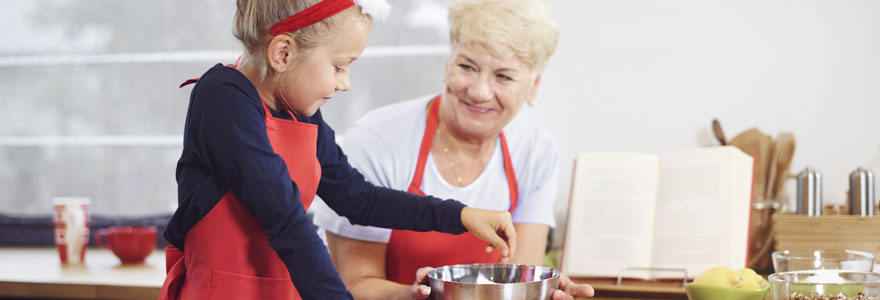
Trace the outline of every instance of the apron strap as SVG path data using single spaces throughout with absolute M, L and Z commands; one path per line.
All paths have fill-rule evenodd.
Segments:
M 198 77 L 194 78 L 188 79 L 179 85 L 179 88 L 183 88 L 184 86 L 198 82 L 199 78 L 201 77 Z M 240 64 L 242 57 L 243 56 L 239 56 L 233 64 L 228 64 L 225 66 L 229 67 L 236 68 Z
M 438 124 L 439 116 L 438 110 L 442 95 L 438 95 L 430 102 L 427 113 L 427 121 L 421 144 L 415 172 L 412 180 L 408 189 L 408 192 L 421 195 L 425 195 L 421 190 L 422 181 L 427 158 L 427 156 L 430 152 L 431 147 Z
M 518 184 L 515 173 L 512 160 L 509 151 L 509 149 L 503 130 L 500 134 L 500 139 L 503 156 L 505 173 L 507 178 L 511 202 L 509 211 L 512 215 L 518 203 Z
M 262 101 L 260 101 L 265 113 L 265 118 L 263 119 L 274 118 L 272 115 L 270 110 L 265 102 L 261 100 Z M 286 108 L 284 108 L 291 117 L 293 122 L 299 122 L 296 117 L 296 116 L 293 112 Z

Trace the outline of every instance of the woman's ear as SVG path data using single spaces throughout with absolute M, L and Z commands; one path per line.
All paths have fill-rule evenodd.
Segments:
M 529 95 L 527 101 L 529 106 L 533 106 L 533 103 L 536 98 L 536 94 L 538 89 L 539 84 L 540 85 L 542 74 L 537 74 L 539 75 L 536 75 L 530 90 Z
M 444 63 L 444 71 L 442 79 L 442 81 L 445 85 L 447 82 L 447 77 L 451 70 L 451 68 L 450 64 L 452 60 L 452 53 L 450 53 L 447 57 Z
M 285 34 L 281 34 L 273 37 L 267 50 L 267 57 L 270 68 L 278 73 L 284 72 L 293 61 L 296 46 L 295 43 L 291 37 Z

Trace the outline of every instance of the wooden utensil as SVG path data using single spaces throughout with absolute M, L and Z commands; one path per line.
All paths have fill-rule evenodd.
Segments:
M 785 180 L 790 176 L 789 171 L 796 144 L 794 135 L 789 132 L 782 132 L 777 138 L 777 147 L 782 148 L 778 150 L 779 156 L 777 162 L 777 174 L 774 179 L 774 185 L 772 197 L 776 198 L 782 193 Z
M 783 132 L 777 137 L 776 144 L 771 165 L 771 171 L 769 175 L 768 189 L 765 194 L 768 199 L 777 197 L 783 188 L 785 179 L 788 175 L 788 171 L 794 153 L 795 141 L 793 134 L 787 132 Z
M 713 119 L 712 122 L 712 126 L 715 137 L 716 137 L 722 146 L 727 145 L 727 142 L 719 121 L 717 119 Z
M 784 151 L 779 143 L 779 137 L 777 140 L 773 142 L 774 144 L 767 172 L 767 178 L 766 189 L 762 196 L 766 199 L 770 200 L 775 189 L 776 178 L 778 171 L 778 164 L 779 158 L 782 153 L 779 152 Z
M 759 157 L 756 162 L 755 178 L 754 180 L 758 183 L 764 182 L 763 183 L 762 191 L 760 189 L 756 195 L 766 195 L 767 190 L 769 190 L 769 185 L 768 181 L 770 180 L 769 173 L 771 168 L 773 168 L 772 157 L 775 147 L 775 141 L 768 135 L 763 135 L 759 141 Z
M 755 176 L 754 181 L 753 198 L 757 196 L 762 196 L 766 193 L 767 177 L 767 168 L 769 164 L 770 142 L 770 137 L 760 131 L 756 128 L 752 128 L 741 133 L 730 140 L 729 144 L 737 147 L 746 153 L 752 156 L 755 160 Z

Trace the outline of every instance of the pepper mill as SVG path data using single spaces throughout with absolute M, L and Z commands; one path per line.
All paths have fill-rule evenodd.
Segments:
M 797 174 L 797 201 L 796 206 L 797 210 L 797 214 L 801 215 L 816 216 L 821 216 L 822 212 L 822 178 L 821 173 L 808 167 Z
M 870 217 L 874 216 L 874 180 L 873 173 L 869 170 L 859 167 L 849 175 L 849 209 L 851 215 L 859 215 L 863 217 Z

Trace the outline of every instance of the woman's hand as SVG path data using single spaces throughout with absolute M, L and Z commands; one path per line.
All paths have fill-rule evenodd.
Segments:
M 411 292 L 410 296 L 414 299 L 425 299 L 429 297 L 431 290 L 427 283 L 427 275 L 428 271 L 432 270 L 432 267 L 424 267 L 417 270 L 416 275 L 416 279 L 411 288 Z
M 594 295 L 594 289 L 590 285 L 584 284 L 577 284 L 570 280 L 570 278 L 564 274 L 560 274 L 559 287 L 552 295 L 552 300 L 572 300 L 576 298 L 593 297 Z
M 510 213 L 506 211 L 495 211 L 464 207 L 461 213 L 461 221 L 464 227 L 478 238 L 490 243 L 490 246 L 500 251 L 502 255 L 502 262 L 514 256 L 516 248 L 516 235 Z

